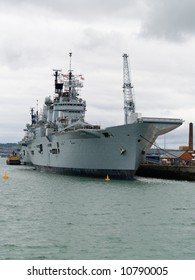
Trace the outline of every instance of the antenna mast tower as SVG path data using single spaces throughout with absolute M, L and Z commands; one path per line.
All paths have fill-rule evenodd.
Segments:
M 133 87 L 131 83 L 130 76 L 128 61 L 128 56 L 127 54 L 123 54 L 123 84 L 124 102 L 124 108 L 125 120 L 125 124 L 131 123 L 130 118 L 132 113 L 135 113 L 135 102 L 134 104 L 132 89 Z

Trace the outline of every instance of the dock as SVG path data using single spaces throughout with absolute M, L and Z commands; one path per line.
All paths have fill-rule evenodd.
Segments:
M 136 173 L 137 176 L 155 178 L 178 180 L 195 181 L 195 151 L 193 147 L 193 123 L 189 123 L 189 133 L 188 146 L 180 146 L 178 150 L 169 150 L 171 149 L 166 150 L 158 147 L 150 149 L 147 154 L 143 163 L 141 164 Z
M 146 177 L 157 178 L 165 179 L 178 180 L 195 181 L 195 166 L 179 165 L 171 165 L 145 164 L 141 164 L 139 168 L 136 173 L 136 176 Z

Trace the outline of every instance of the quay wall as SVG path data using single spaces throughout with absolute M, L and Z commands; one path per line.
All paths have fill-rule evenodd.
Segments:
M 163 165 L 145 164 L 141 164 L 139 168 L 136 173 L 136 176 L 149 177 L 154 178 L 169 179 L 176 180 L 180 180 L 195 181 L 195 166 L 190 166 L 170 165 Z

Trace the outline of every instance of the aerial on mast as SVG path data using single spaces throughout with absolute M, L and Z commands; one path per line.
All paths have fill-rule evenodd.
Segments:
M 127 54 L 123 54 L 123 84 L 124 102 L 124 108 L 125 120 L 125 124 L 131 123 L 131 117 L 132 113 L 135 113 L 135 102 L 134 104 L 132 89 L 133 87 L 131 83 L 130 76 L 128 61 L 128 56 Z
M 72 76 L 71 63 L 72 53 L 70 52 L 69 54 L 70 60 L 69 64 L 70 62 L 69 67 L 69 92 L 71 95 L 71 84 Z
M 72 53 L 71 52 L 69 53 L 70 61 L 69 68 L 71 72 L 71 61 Z
M 69 72 L 70 78 L 71 80 L 72 72 L 71 66 L 72 58 L 72 54 L 70 51 L 69 56 L 70 60 L 69 61 Z

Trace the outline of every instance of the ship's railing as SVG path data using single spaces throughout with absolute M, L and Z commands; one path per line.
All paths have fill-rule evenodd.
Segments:
M 142 117 L 142 121 L 144 122 L 159 123 L 167 123 L 171 124 L 171 123 L 175 124 L 177 123 L 181 123 L 184 121 L 180 119 L 168 118 L 158 118 L 146 117 Z

